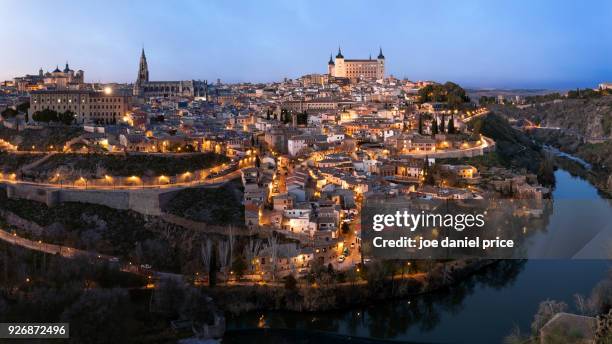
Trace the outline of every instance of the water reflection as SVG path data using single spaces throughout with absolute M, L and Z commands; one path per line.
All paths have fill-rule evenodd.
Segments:
M 268 327 L 291 329 L 274 335 L 252 332 L 246 337 L 228 332 L 224 343 L 260 342 L 265 343 L 333 343 L 346 342 L 348 338 L 337 335 L 416 342 L 500 343 L 516 324 L 525 332 L 529 332 L 529 326 L 540 302 L 546 299 L 556 299 L 573 305 L 573 295 L 577 293 L 588 294 L 596 283 L 605 277 L 610 264 L 605 260 L 506 260 L 483 270 L 458 284 L 440 292 L 418 296 L 408 299 L 382 301 L 370 306 L 334 312 L 312 313 L 273 312 L 247 314 L 236 318 L 228 318 L 228 329 L 256 328 L 259 318 L 263 313 Z M 555 207 L 545 233 L 554 232 L 556 226 L 563 224 L 563 215 L 576 214 L 575 209 L 557 207 L 560 199 L 587 199 L 602 203 L 595 208 L 583 209 L 581 216 L 587 219 L 592 209 L 610 210 L 610 201 L 602 199 L 595 188 L 583 179 L 573 177 L 567 172 L 560 170 L 555 173 L 557 180 L 557 186 L 553 194 Z M 352 338 L 351 343 L 370 342 Z M 301 341 L 297 338 L 312 338 L 312 341 Z M 325 331 L 324 335 L 310 331 Z M 296 329 L 308 330 L 307 334 Z

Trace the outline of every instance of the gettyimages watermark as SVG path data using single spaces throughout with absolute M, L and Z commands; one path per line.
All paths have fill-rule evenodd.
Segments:
M 363 254 L 365 258 L 404 259 L 464 259 L 468 258 L 501 259 L 612 259 L 612 210 L 600 201 L 579 200 L 519 199 L 463 200 L 415 199 L 401 197 L 367 199 L 363 204 L 361 220 Z

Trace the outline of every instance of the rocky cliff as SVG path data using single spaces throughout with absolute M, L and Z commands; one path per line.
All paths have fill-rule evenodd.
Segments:
M 512 106 L 503 106 L 493 105 L 492 109 L 509 117 L 517 119 L 525 118 L 544 127 L 558 127 L 581 136 L 587 141 L 591 140 L 612 139 L 612 96 L 604 96 L 604 97 L 584 99 L 565 99 L 556 103 L 550 103 L 543 105 L 536 105 L 522 109 Z

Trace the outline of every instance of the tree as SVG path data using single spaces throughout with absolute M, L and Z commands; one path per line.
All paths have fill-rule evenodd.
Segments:
M 230 243 L 226 240 L 222 240 L 217 243 L 217 262 L 220 270 L 225 276 L 227 282 L 227 268 L 230 264 L 231 260 L 230 259 Z
M 537 313 L 534 315 L 534 319 L 531 325 L 532 333 L 537 336 L 540 330 L 552 317 L 558 313 L 563 312 L 567 309 L 568 305 L 566 303 L 552 300 L 547 300 L 540 303 Z
M 297 282 L 296 278 L 292 275 L 291 274 L 284 277 L 284 288 L 287 290 L 291 291 L 295 291 L 297 288 Z
M 260 168 L 261 164 L 261 161 L 258 155 L 256 155 L 255 160 L 255 167 Z
M 103 343 L 122 342 L 125 337 L 128 330 L 129 314 L 127 308 L 129 303 L 129 299 L 126 291 L 119 289 L 94 289 L 83 292 L 79 299 L 67 309 L 63 313 L 61 317 L 63 321 L 71 324 L 70 335 L 72 341 L 82 343 Z
M 268 248 L 270 256 L 270 261 L 272 268 L 272 276 L 273 280 L 274 280 L 276 276 L 277 264 L 277 260 L 279 245 L 278 237 L 272 236 L 267 239 Z
M 440 133 L 444 133 L 445 131 L 445 116 L 443 112 L 442 115 L 440 126 L 439 129 Z
M 448 122 L 447 130 L 449 134 L 454 134 L 455 132 L 454 120 L 454 116 L 452 114 L 451 117 Z
M 245 273 L 247 269 L 247 263 L 245 259 L 241 254 L 237 255 L 232 264 L 232 270 L 238 281 L 239 280 L 240 280 Z
M 209 276 L 209 286 L 214 287 L 213 283 L 216 279 L 214 277 L 215 271 L 213 263 L 213 245 L 211 239 L 208 237 L 201 247 L 201 255 L 203 266 L 206 272 Z
M 437 118 L 434 117 L 432 121 L 431 127 L 431 131 L 432 135 L 434 135 L 438 134 L 438 127 Z
M 343 234 L 347 234 L 349 232 L 350 228 L 349 224 L 345 222 L 343 222 L 341 226 L 341 230 Z
M 2 112 L 1 114 L 3 118 L 9 118 L 14 117 L 18 115 L 18 111 L 15 110 L 11 108 L 8 108 L 3 111 Z
M 537 175 L 538 182 L 544 186 L 555 186 L 554 165 L 554 161 L 552 155 L 546 154 L 540 163 Z
M 254 239 L 250 238 L 243 250 L 243 254 L 248 264 L 250 265 L 252 264 L 254 259 L 258 256 L 261 250 L 261 240 Z
M 30 101 L 22 103 L 18 105 L 17 105 L 16 109 L 18 112 L 22 112 L 27 113 L 27 112 L 30 107 Z
M 308 114 L 307 112 L 297 113 L 297 124 L 300 125 L 307 125 L 308 121 Z
M 428 158 L 426 155 L 424 162 L 423 172 L 425 181 L 423 182 L 427 185 L 435 185 L 435 180 L 433 172 L 430 167 Z
M 422 114 L 419 114 L 418 125 L 418 130 L 419 134 L 423 135 L 423 123 Z

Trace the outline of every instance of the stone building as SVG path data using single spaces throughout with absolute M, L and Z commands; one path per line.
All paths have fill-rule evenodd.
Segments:
M 380 79 L 384 78 L 385 70 L 385 58 L 380 48 L 378 57 L 374 60 L 370 55 L 370 59 L 345 59 L 339 47 L 335 61 L 333 60 L 331 54 L 328 64 L 328 74 L 333 77 L 340 78 L 347 78 L 353 80 L 362 78 L 363 79 Z
M 140 98 L 161 97 L 202 97 L 208 99 L 208 85 L 207 81 L 192 80 L 172 81 L 150 81 L 147 60 L 143 49 L 141 54 L 137 79 L 133 87 L 133 95 Z
M 84 83 L 84 71 L 82 70 L 75 71 L 70 68 L 68 62 L 66 62 L 65 68 L 61 71 L 58 66 L 51 72 L 43 72 L 42 67 L 39 71 L 38 74 L 30 75 L 29 74 L 22 77 L 18 77 L 14 78 L 14 84 L 19 92 L 26 92 L 43 89 L 64 89 L 68 88 L 75 89 L 81 88 Z
M 61 113 L 68 111 L 74 112 L 76 123 L 114 124 L 122 120 L 129 110 L 129 105 L 130 95 L 118 90 L 106 89 L 106 91 L 82 90 L 48 90 L 32 91 L 30 94 L 30 106 L 28 113 L 30 119 L 35 112 L 47 109 Z

